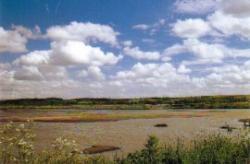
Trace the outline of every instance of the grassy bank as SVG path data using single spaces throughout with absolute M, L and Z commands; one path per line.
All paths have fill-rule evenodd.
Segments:
M 13 163 L 38 164 L 46 163 L 51 164 L 70 164 L 74 163 L 76 164 L 80 163 L 93 164 L 143 164 L 194 164 L 204 164 L 208 163 L 215 164 L 225 164 L 232 163 L 246 164 L 250 162 L 250 140 L 249 131 L 242 132 L 242 135 L 232 137 L 230 136 L 217 134 L 205 136 L 198 136 L 188 143 L 188 145 L 184 139 L 179 139 L 170 145 L 164 145 L 160 143 L 156 137 L 150 136 L 143 149 L 123 157 L 115 157 L 112 159 L 107 159 L 101 155 L 97 156 L 91 156 L 83 154 L 83 148 L 78 145 L 74 142 L 61 137 L 55 140 L 48 149 L 37 152 L 34 151 L 33 140 L 35 136 L 30 129 L 31 129 L 32 124 L 18 124 L 10 123 L 5 125 L 1 125 L 0 136 L 0 163 L 5 164 Z
M 166 97 L 144 98 L 119 99 L 97 98 L 66 99 L 56 98 L 34 99 L 27 99 L 5 100 L 0 100 L 0 109 L 9 109 L 13 108 L 15 109 L 19 108 L 23 109 L 25 108 L 34 109 L 38 108 L 51 109 L 66 109 L 70 108 L 87 109 L 108 109 L 121 110 L 125 109 L 130 110 L 160 109 L 158 108 L 165 109 L 250 109 L 250 95 L 233 95 L 231 96 L 209 96 L 187 97 L 182 97 L 174 98 Z

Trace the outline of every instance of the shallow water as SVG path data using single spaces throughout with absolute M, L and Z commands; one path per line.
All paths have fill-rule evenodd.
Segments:
M 173 143 L 178 138 L 191 139 L 201 133 L 207 134 L 220 132 L 227 133 L 226 131 L 218 128 L 226 123 L 237 128 L 242 128 L 242 124 L 237 119 L 250 117 L 250 110 L 215 110 L 192 110 L 182 110 L 178 111 L 162 110 L 140 111 L 125 110 L 121 111 L 109 110 L 93 110 L 89 111 L 75 110 L 54 110 L 52 111 L 36 111 L 0 112 L 0 116 L 8 116 L 12 115 L 21 116 L 33 115 L 31 116 L 66 114 L 69 112 L 74 113 L 88 112 L 93 113 L 101 113 L 105 114 L 110 113 L 135 114 L 143 112 L 144 113 L 154 113 L 163 114 L 168 112 L 172 112 L 176 113 L 180 112 L 191 113 L 200 112 L 207 115 L 203 117 L 194 117 L 188 118 L 176 117 L 166 118 L 144 119 L 133 119 L 110 122 L 74 123 L 35 123 L 34 129 L 37 135 L 36 142 L 37 149 L 48 147 L 54 139 L 61 136 L 76 140 L 81 149 L 97 144 L 100 145 L 106 145 L 117 146 L 121 148 L 121 150 L 117 152 L 105 153 L 108 155 L 114 155 L 114 153 L 125 154 L 141 149 L 145 143 L 149 135 L 154 135 L 158 137 L 162 143 Z M 165 123 L 169 125 L 165 128 L 158 128 L 153 126 L 159 123 Z M 232 135 L 236 134 L 239 130 L 234 130 Z

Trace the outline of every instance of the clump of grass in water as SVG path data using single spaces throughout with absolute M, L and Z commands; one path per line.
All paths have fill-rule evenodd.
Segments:
M 185 144 L 184 140 L 178 139 L 176 144 L 170 145 L 161 145 L 156 137 L 150 136 L 146 144 L 144 149 L 130 154 L 123 158 L 114 158 L 113 160 L 109 160 L 102 156 L 87 156 L 82 154 L 75 141 L 71 141 L 61 137 L 55 140 L 50 148 L 42 151 L 38 153 L 34 151 L 33 144 L 34 135 L 30 129 L 31 129 L 32 124 L 29 123 L 25 124 L 18 124 L 10 123 L 5 125 L 1 125 L 0 132 L 0 164 L 10 164 L 14 163 L 19 164 L 42 164 L 46 163 L 51 164 L 80 164 L 84 163 L 91 164 L 143 164 L 205 164 L 209 163 L 214 164 L 232 164 L 244 164 L 250 162 L 250 139 L 249 132 L 234 138 L 224 135 L 216 134 L 205 136 L 200 136 L 197 138 L 193 139 L 189 145 Z

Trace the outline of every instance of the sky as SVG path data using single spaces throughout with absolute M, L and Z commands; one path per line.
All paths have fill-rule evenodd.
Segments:
M 0 99 L 58 97 L 66 98 L 87 97 L 97 97 L 120 98 L 130 97 L 181 96 L 250 94 L 250 0 L 244 0 L 125 0 L 30 0 L 0 0 Z

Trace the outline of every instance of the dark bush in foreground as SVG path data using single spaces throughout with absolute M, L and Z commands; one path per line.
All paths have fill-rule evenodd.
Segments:
M 216 135 L 200 136 L 193 140 L 188 144 L 184 143 L 184 140 L 177 140 L 176 144 L 168 145 L 161 145 L 156 137 L 150 136 L 143 150 L 132 153 L 123 158 L 114 158 L 114 160 L 109 160 L 102 156 L 94 157 L 83 155 L 74 141 L 70 141 L 64 138 L 59 138 L 55 140 L 50 148 L 39 153 L 34 151 L 33 142 L 34 135 L 30 129 L 31 124 L 16 124 L 10 123 L 1 126 L 0 133 L 0 164 L 75 164 L 80 164 L 84 163 L 89 164 L 110 164 L 114 163 L 121 164 L 246 164 L 250 163 L 250 138 L 249 133 L 244 133 L 244 135 L 233 137 L 217 134 Z

